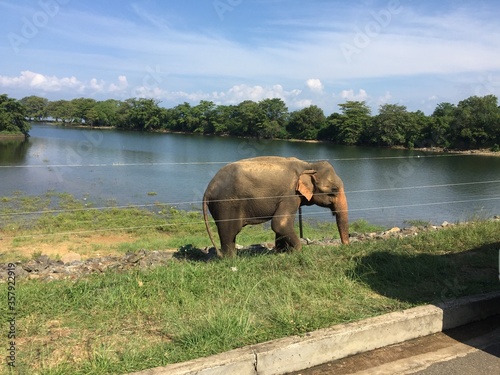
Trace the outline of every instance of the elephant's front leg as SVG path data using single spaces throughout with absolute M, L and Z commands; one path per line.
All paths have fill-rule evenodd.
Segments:
M 295 215 L 285 214 L 276 214 L 272 220 L 271 226 L 273 230 L 276 234 L 275 245 L 277 251 L 280 252 L 287 251 L 300 250 L 302 245 L 299 238 L 294 230 L 294 225 Z

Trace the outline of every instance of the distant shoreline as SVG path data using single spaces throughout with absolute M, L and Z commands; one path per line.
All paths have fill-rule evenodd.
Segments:
M 491 151 L 490 149 L 480 149 L 460 150 L 448 149 L 440 147 L 428 147 L 418 148 L 416 147 L 411 149 L 415 151 L 428 152 L 469 155 L 492 156 L 500 157 L 500 152 Z M 127 129 L 121 129 L 114 126 L 92 126 L 77 124 L 66 124 L 61 122 L 49 121 L 31 121 L 32 123 L 41 124 L 46 123 L 55 126 L 70 128 L 83 128 L 91 130 L 124 130 L 137 132 L 137 130 Z M 175 134 L 192 135 L 212 136 L 225 137 L 226 135 L 203 134 L 197 133 L 183 132 L 164 130 L 156 130 L 152 131 L 143 131 L 149 133 Z M 327 141 L 321 140 L 288 139 L 274 138 L 273 140 L 280 140 L 293 142 L 316 143 L 332 143 Z M 354 145 L 361 147 L 376 147 L 392 149 L 410 150 L 409 148 L 402 146 L 384 146 L 362 145 Z M 17 137 L 25 137 L 22 134 Z M 2 135 L 0 133 L 0 139 L 2 139 Z M 244 139 L 249 137 L 240 137 Z
M 461 150 L 447 149 L 440 147 L 425 147 L 423 148 L 413 148 L 414 151 L 429 152 L 443 153 L 452 154 L 473 155 L 486 156 L 493 156 L 500 157 L 500 152 L 491 151 L 490 149 L 479 149 Z M 408 148 L 395 146 L 394 149 L 402 149 L 409 150 Z

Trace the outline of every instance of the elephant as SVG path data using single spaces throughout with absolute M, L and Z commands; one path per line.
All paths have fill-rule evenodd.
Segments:
M 310 163 L 293 157 L 262 156 L 253 158 L 244 159 L 228 164 L 220 169 L 209 183 L 203 196 L 203 217 L 209 237 L 219 257 L 234 257 L 236 253 L 236 237 L 244 226 L 259 224 L 271 220 L 271 227 L 275 234 L 275 249 L 280 252 L 301 249 L 301 242 L 294 230 L 294 224 L 296 213 L 300 206 L 316 205 L 330 208 L 336 220 L 342 244 L 349 244 L 348 207 L 343 183 L 329 162 L 323 161 Z M 216 223 L 221 245 L 220 252 L 216 245 L 209 228 L 207 207 Z

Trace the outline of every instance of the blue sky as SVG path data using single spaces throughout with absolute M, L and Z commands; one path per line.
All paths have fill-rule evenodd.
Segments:
M 338 105 L 349 100 L 365 100 L 376 114 L 380 105 L 387 103 L 404 105 L 411 111 L 422 110 L 429 115 L 440 102 L 456 103 L 472 95 L 498 94 L 500 87 L 500 2 L 493 0 L 466 1 L 386 0 L 339 1 L 335 0 L 184 0 L 159 1 L 53 0 L 20 1 L 0 0 L 0 92 L 16 98 L 32 95 L 44 96 L 51 100 L 89 97 L 101 100 L 111 98 L 150 97 L 160 100 L 162 106 L 171 107 L 186 101 L 196 105 L 201 100 L 209 100 L 219 104 L 237 104 L 243 101 L 277 97 L 283 99 L 292 111 L 312 104 L 321 107 L 327 115 L 338 110 Z

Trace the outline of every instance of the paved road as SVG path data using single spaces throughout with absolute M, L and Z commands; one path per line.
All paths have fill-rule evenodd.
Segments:
M 405 374 L 428 375 L 500 375 L 500 315 L 482 321 L 448 331 L 417 339 L 336 361 L 309 369 L 293 373 L 293 375 L 324 375 L 328 374 L 343 375 L 401 375 Z

